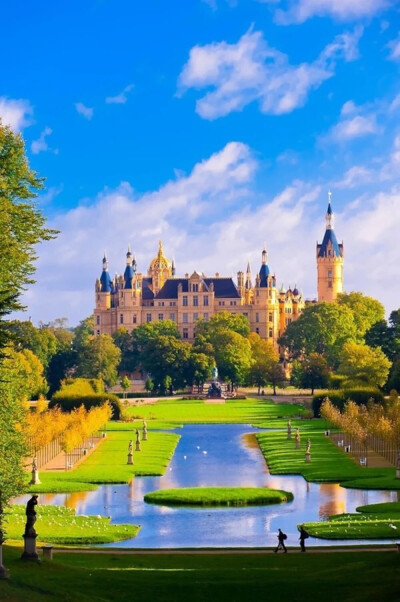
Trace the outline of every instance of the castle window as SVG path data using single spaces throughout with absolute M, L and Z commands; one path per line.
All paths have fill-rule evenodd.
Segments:
M 188 339 L 188 330 L 189 329 L 185 328 L 183 330 L 183 339 Z
M 219 301 L 219 306 L 224 306 L 225 304 L 225 302 L 223 301 Z
M 256 321 L 258 324 L 259 320 L 259 313 L 256 313 Z
M 269 332 L 269 337 L 271 337 L 272 339 L 273 335 L 273 331 L 270 327 Z
M 332 281 L 328 281 L 328 288 L 332 288 Z
M 185 296 L 183 296 L 183 306 L 188 306 L 188 298 L 185 294 Z
M 97 315 L 96 318 L 96 324 L 99 325 L 100 325 L 100 315 Z
M 136 314 L 133 314 L 133 323 L 136 324 L 137 322 L 137 318 Z
M 175 313 L 170 313 L 170 320 L 175 321 Z
M 188 313 L 183 313 L 183 323 L 188 323 Z
M 247 318 L 248 318 L 248 312 L 244 312 L 243 315 L 244 316 Z
M 332 278 L 332 270 L 328 270 L 328 278 Z
M 230 301 L 230 305 L 232 306 L 236 306 L 236 301 Z
M 124 294 L 122 291 L 120 296 L 122 300 L 124 296 Z
M 159 302 L 158 305 L 163 307 L 164 306 L 164 302 L 162 301 L 163 302 Z
M 122 314 L 120 314 L 120 324 L 123 324 L 124 322 L 124 315 Z
M 175 301 L 171 301 L 170 304 L 170 306 L 176 306 L 176 302 Z
M 199 285 L 197 284 L 193 284 L 192 287 L 192 291 L 194 292 L 198 292 L 199 290 Z
M 150 322 L 152 321 L 152 317 L 151 313 L 147 313 L 146 318 L 146 322 Z
M 203 315 L 204 321 L 208 321 L 209 317 L 209 314 L 208 313 L 204 313 Z
M 164 317 L 163 313 L 159 313 L 158 315 L 158 319 L 159 321 L 163 321 Z
M 193 306 L 198 306 L 198 297 L 197 295 L 193 297 Z
M 271 312 L 269 312 L 269 322 L 272 322 L 273 320 L 273 313 Z
M 208 295 L 205 295 L 203 298 L 203 304 L 204 306 L 208 306 L 209 304 L 209 299 Z
M 194 313 L 193 316 L 193 320 L 196 321 L 198 320 L 198 313 Z
M 97 335 L 100 335 L 100 330 L 95 331 L 97 332 Z
M 259 333 L 259 329 L 258 326 L 255 330 L 258 335 Z

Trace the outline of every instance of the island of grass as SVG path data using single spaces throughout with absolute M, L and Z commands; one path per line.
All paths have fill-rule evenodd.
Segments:
M 400 532 L 400 502 L 382 503 L 357 507 L 357 514 L 342 514 L 331 516 L 328 521 L 311 523 L 307 523 L 303 526 L 309 534 L 314 537 L 326 539 L 398 539 Z
M 235 506 L 258 505 L 267 505 L 288 502 L 293 500 L 293 494 L 289 492 L 264 488 L 221 487 L 193 487 L 191 488 L 168 489 L 151 492 L 144 496 L 144 500 L 149 503 L 168 505 L 213 506 Z
M 135 537 L 140 529 L 138 525 L 124 524 L 111 524 L 109 517 L 76 515 L 73 509 L 62 506 L 52 506 L 38 506 L 37 511 L 37 520 L 35 526 L 38 536 L 38 540 L 42 543 L 48 543 L 62 545 L 92 545 L 117 542 Z M 7 539 L 21 542 L 26 520 L 25 507 L 21 505 L 13 505 L 6 516 L 6 529 Z

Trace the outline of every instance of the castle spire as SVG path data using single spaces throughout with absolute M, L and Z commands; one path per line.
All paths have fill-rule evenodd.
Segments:
M 265 244 L 262 253 L 262 264 L 259 272 L 260 280 L 260 287 L 264 288 L 268 287 L 268 277 L 270 273 L 270 271 L 267 263 L 268 259 L 267 250 Z
M 249 260 L 247 264 L 246 275 L 246 281 L 245 288 L 248 290 L 252 288 L 252 284 L 251 269 L 250 262 Z
M 100 292 L 104 292 L 108 293 L 111 292 L 112 284 L 111 278 L 108 271 L 108 262 L 106 252 L 105 250 L 102 262 L 102 273 L 100 279 Z
M 328 206 L 326 216 L 326 229 L 329 230 L 333 230 L 334 228 L 334 216 L 331 203 L 331 200 L 332 194 L 330 190 L 328 193 Z

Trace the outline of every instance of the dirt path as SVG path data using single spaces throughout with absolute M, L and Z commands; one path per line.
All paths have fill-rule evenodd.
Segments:
M 230 555 L 241 554 L 268 554 L 273 553 L 274 548 L 229 548 L 223 549 L 219 548 L 211 549 L 133 549 L 117 549 L 113 548 L 101 549 L 97 548 L 89 549 L 54 548 L 53 553 L 90 554 L 139 555 L 185 555 L 189 554 L 196 555 L 221 555 L 226 554 Z M 386 546 L 368 546 L 359 548 L 353 547 L 309 547 L 306 553 L 316 554 L 325 553 L 337 553 L 344 552 L 348 553 L 361 552 L 400 552 L 400 544 L 389 544 Z M 288 547 L 288 553 L 301 553 L 300 548 L 292 548 Z

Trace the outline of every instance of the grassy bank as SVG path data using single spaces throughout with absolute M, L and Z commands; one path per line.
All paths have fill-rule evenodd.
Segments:
M 130 407 L 126 411 L 132 418 L 147 419 L 149 428 L 153 420 L 171 424 L 200 423 L 240 423 L 257 424 L 281 417 L 289 417 L 301 415 L 305 410 L 301 405 L 276 404 L 269 400 L 257 399 L 235 400 L 229 400 L 221 404 L 208 404 L 201 400 L 175 400 L 160 400 L 156 404 Z
M 65 545 L 83 545 L 109 543 L 115 542 L 135 537 L 140 527 L 134 525 L 124 524 L 112 525 L 107 517 L 75 515 L 74 510 L 60 506 L 39 506 L 37 510 L 37 520 L 35 527 L 38 534 L 38 542 Z M 6 516 L 6 525 L 7 539 L 21 541 L 26 519 L 24 506 L 15 505 Z
M 157 476 L 163 474 L 173 454 L 179 439 L 178 435 L 171 433 L 163 433 L 153 432 L 149 433 L 147 441 L 141 441 L 142 450 L 138 452 L 134 451 L 134 465 L 127 465 L 127 458 L 129 439 L 135 440 L 135 433 L 133 429 L 124 431 L 107 432 L 107 437 L 95 451 L 79 466 L 74 470 L 66 472 L 40 472 L 41 485 L 30 486 L 28 491 L 39 493 L 50 493 L 76 491 L 82 491 L 86 482 L 90 485 L 87 489 L 92 489 L 95 484 L 129 483 L 135 475 L 145 476 L 143 475 Z
M 263 505 L 281 503 L 290 501 L 294 498 L 292 493 L 283 491 L 263 488 L 217 487 L 194 487 L 192 488 L 169 489 L 150 492 L 143 497 L 146 502 L 168 505 L 224 506 Z
M 394 552 L 374 553 L 320 553 L 275 555 L 271 551 L 258 555 L 244 554 L 166 555 L 119 555 L 111 553 L 102 555 L 57 553 L 53 562 L 43 563 L 41 567 L 19 561 L 21 550 L 5 548 L 4 561 L 13 578 L 0 584 L 0 599 L 9 602 L 40 602 L 49 600 L 66 601 L 76 600 L 89 601 L 98 600 L 147 602 L 152 599 L 161 602 L 179 602 L 213 600 L 239 602 L 245 600 L 270 598 L 295 600 L 299 602 L 323 599 L 327 602 L 374 602 L 385 599 L 393 600 L 394 592 L 400 591 L 400 555 Z
M 395 479 L 395 468 L 369 468 L 358 465 L 343 449 L 339 448 L 331 441 L 329 437 L 325 437 L 322 422 L 318 420 L 318 426 L 312 421 L 293 422 L 293 426 L 299 425 L 301 437 L 301 450 L 295 449 L 294 430 L 291 440 L 287 440 L 286 432 L 282 431 L 262 433 L 256 435 L 261 450 L 272 474 L 301 474 L 306 480 L 316 482 L 340 482 L 343 486 L 356 487 L 363 489 L 400 489 L 400 479 Z M 311 463 L 305 463 L 305 452 L 307 437 L 311 442 Z
M 310 523 L 305 523 L 305 530 L 314 537 L 326 539 L 391 539 L 398 540 L 400 532 L 400 514 L 395 512 L 389 513 L 369 514 L 344 514 L 330 517 L 329 521 Z

